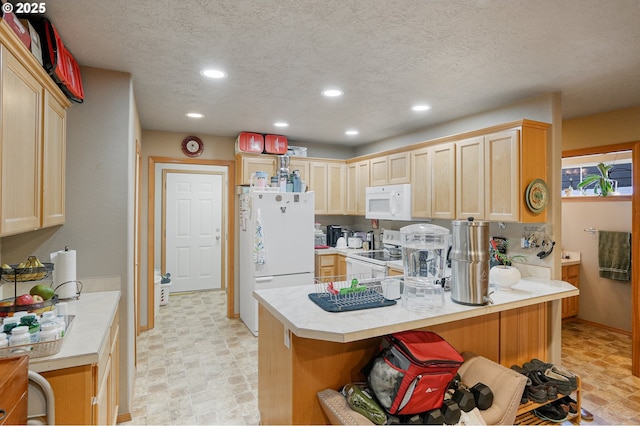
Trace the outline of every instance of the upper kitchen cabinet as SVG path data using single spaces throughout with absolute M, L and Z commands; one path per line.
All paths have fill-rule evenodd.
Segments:
M 66 110 L 71 104 L 29 51 L 16 36 L 4 21 L 0 21 L 0 64 L 1 74 L 0 97 L 0 147 L 1 157 L 0 236 L 15 234 L 64 223 L 64 191 L 66 128 Z
M 485 217 L 484 210 L 485 195 L 484 192 L 484 168 L 485 164 L 484 159 L 484 137 L 476 137 L 457 141 L 455 142 L 456 150 L 456 218 L 463 218 L 473 217 L 477 219 L 481 219 Z
M 346 167 L 343 161 L 339 160 L 335 161 L 327 160 L 311 161 L 309 164 L 309 180 L 310 190 L 315 191 L 315 213 L 326 215 L 339 215 L 345 213 L 345 181 Z
M 406 151 L 397 153 L 369 159 L 370 169 L 370 186 L 379 186 L 386 185 L 410 183 L 411 179 L 410 171 L 411 171 L 410 151 Z
M 347 172 L 347 186 L 346 205 L 347 214 L 365 216 L 366 191 L 366 187 L 370 185 L 370 160 L 362 160 L 346 164 Z
M 430 218 L 432 213 L 431 204 L 432 199 L 431 194 L 431 174 L 432 166 L 431 162 L 432 156 L 432 150 L 431 146 L 411 151 L 410 155 L 411 167 L 412 217 L 418 218 Z
M 534 179 L 542 179 L 546 181 L 547 124 L 523 120 L 521 125 L 492 133 L 459 141 L 456 141 L 456 217 L 460 219 L 471 217 L 492 221 L 511 222 L 546 222 L 546 211 L 534 212 L 527 206 L 526 197 L 527 187 Z
M 1 186 L 2 196 L 0 234 L 7 235 L 34 230 L 40 227 L 41 161 L 42 113 L 43 87 L 37 80 L 5 47 L 1 45 L 2 96 L 1 129 L 2 179 Z
M 455 178 L 456 174 L 456 145 L 452 142 L 435 145 L 431 148 L 431 198 L 432 196 L 431 205 L 432 212 L 431 217 L 437 219 L 451 219 L 455 218 L 456 186 Z
M 501 132 L 487 136 L 485 140 L 485 156 L 490 160 L 487 175 L 491 180 L 487 186 L 487 216 L 488 220 L 505 221 L 512 220 L 526 223 L 546 222 L 547 218 L 546 208 L 539 212 L 534 212 L 528 207 L 526 199 L 527 189 L 531 183 L 538 178 L 548 182 L 547 169 L 547 136 L 549 124 L 527 120 L 523 120 L 520 126 L 511 130 L 511 137 Z M 500 193 L 507 193 L 507 189 L 512 197 L 504 199 L 500 197 Z M 508 209 L 516 209 L 512 215 Z M 512 146 L 509 151 L 506 146 Z M 508 171 L 509 166 L 514 169 Z
M 269 175 L 274 175 L 276 171 L 276 157 L 272 155 L 250 154 L 236 154 L 236 183 L 239 185 L 247 185 L 251 184 L 251 178 L 254 173 L 258 171 L 266 172 Z
M 45 90 L 44 97 L 44 123 L 43 146 L 43 168 L 42 226 L 45 227 L 63 224 L 65 220 L 65 202 L 66 138 L 66 111 L 49 92 Z
M 309 184 L 310 170 L 310 162 L 307 158 L 303 157 L 290 157 L 289 168 L 290 172 L 297 170 L 300 172 L 300 179 L 308 185 Z

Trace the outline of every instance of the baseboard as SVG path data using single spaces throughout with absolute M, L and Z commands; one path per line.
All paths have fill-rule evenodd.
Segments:
M 122 413 L 124 414 L 119 414 L 117 417 L 117 424 L 118 424 L 131 421 L 132 419 L 132 417 L 130 413 Z
M 632 335 L 631 331 L 628 331 L 609 326 L 602 324 L 593 322 L 579 318 L 574 317 L 572 318 L 567 318 L 564 322 L 577 322 L 589 325 L 598 328 L 613 332 L 614 332 L 629 336 L 633 336 Z

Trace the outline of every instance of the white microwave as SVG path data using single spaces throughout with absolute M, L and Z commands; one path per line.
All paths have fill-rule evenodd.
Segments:
M 366 187 L 366 209 L 365 218 L 370 219 L 395 220 L 412 220 L 411 213 L 411 184 L 400 184 L 398 185 L 393 185 L 370 187 Z

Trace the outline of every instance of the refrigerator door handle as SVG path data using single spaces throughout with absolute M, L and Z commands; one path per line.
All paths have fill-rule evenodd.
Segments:
M 267 276 L 265 277 L 259 277 L 255 278 L 256 283 L 259 283 L 273 281 L 274 279 L 274 277 L 272 276 Z

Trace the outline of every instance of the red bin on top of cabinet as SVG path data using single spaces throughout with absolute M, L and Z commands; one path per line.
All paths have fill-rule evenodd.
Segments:
M 282 155 L 287 154 L 288 148 L 288 141 L 286 136 L 279 135 L 275 135 L 267 134 L 265 137 L 265 144 L 264 151 L 265 153 Z
M 264 149 L 264 138 L 262 134 L 256 133 L 247 132 L 243 132 L 239 134 L 236 140 L 236 152 L 258 153 L 262 153 Z

